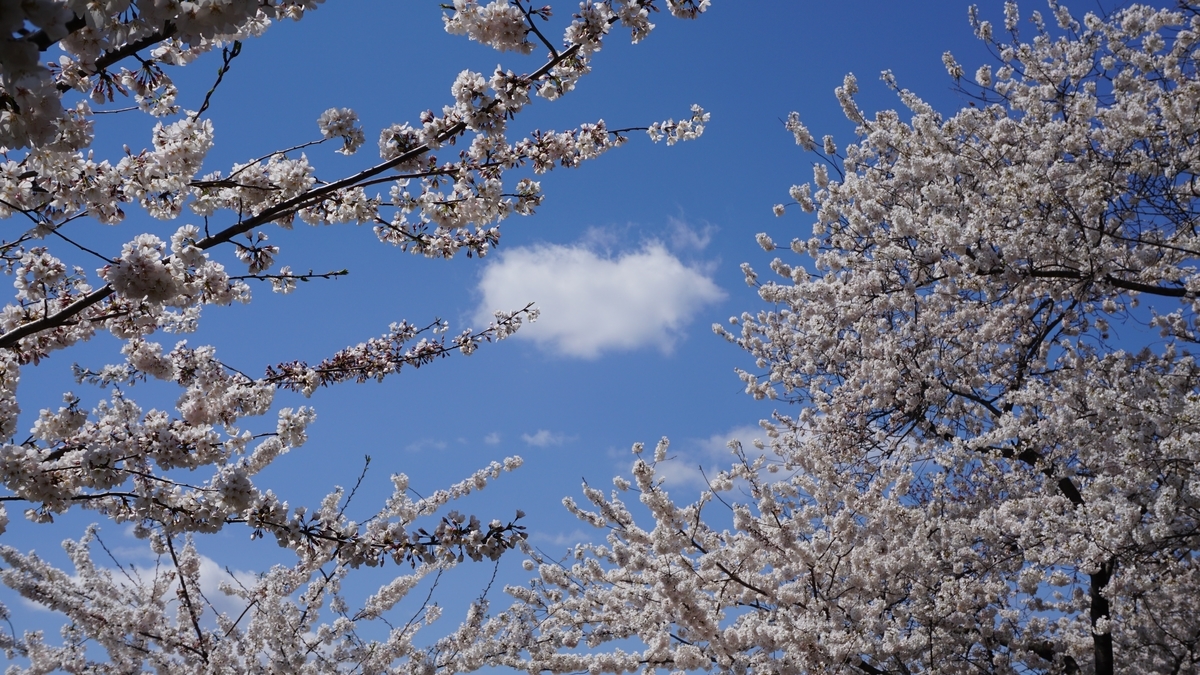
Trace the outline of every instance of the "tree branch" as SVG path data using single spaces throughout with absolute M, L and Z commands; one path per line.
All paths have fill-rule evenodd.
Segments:
M 27 42 L 32 43 L 38 47 L 39 52 L 44 52 L 59 41 L 56 39 L 51 39 L 45 30 L 39 30 L 25 38 Z M 66 22 L 65 27 L 69 35 L 85 27 L 87 21 L 83 18 L 76 15 Z
M 341 180 L 315 188 L 267 209 L 254 216 L 230 226 L 197 242 L 196 246 L 203 250 L 210 249 L 239 235 L 317 202 L 342 189 L 353 187 L 390 169 L 424 155 L 431 149 L 423 144 L 391 160 L 381 163 Z M 111 285 L 106 285 L 79 298 L 58 312 L 15 328 L 0 336 L 0 348 L 7 349 L 13 348 L 21 339 L 42 331 L 62 326 L 72 317 L 114 294 Z M 579 45 L 574 45 L 546 63 L 526 79 L 535 81 L 551 71 L 558 63 L 575 55 L 579 49 Z M 465 123 L 458 122 L 446 130 L 439 138 L 439 142 L 443 142 L 465 131 L 467 127 Z M 175 25 L 168 24 L 173 35 Z M 140 44 L 143 40 L 128 46 L 124 49 Z
M 174 23 L 168 21 L 161 29 L 145 37 L 125 45 L 117 49 L 107 52 L 96 60 L 94 74 L 102 72 L 112 65 L 146 48 L 163 41 L 175 35 L 178 29 Z M 60 92 L 68 91 L 71 87 L 60 83 L 57 87 Z
M 208 655 L 204 648 L 204 635 L 199 623 L 195 608 L 190 596 L 184 574 L 180 567 L 180 563 L 173 545 L 173 538 L 169 535 L 164 535 L 169 553 L 175 566 L 178 577 L 179 587 L 183 602 L 187 609 L 194 630 L 197 637 L 197 652 L 206 664 L 208 660 Z
M 1121 289 L 1167 297 L 1179 297 L 1196 298 L 1196 294 L 1184 288 L 1159 286 L 1121 279 L 1110 274 L 1106 274 L 1101 280 Z M 1029 270 L 1028 274 L 1034 278 L 1059 278 L 1084 281 L 1089 280 L 1089 276 L 1075 270 Z

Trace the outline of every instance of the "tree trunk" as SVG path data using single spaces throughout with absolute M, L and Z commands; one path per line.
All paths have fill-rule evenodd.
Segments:
M 1099 571 L 1090 575 L 1090 598 L 1091 602 L 1090 615 L 1093 628 L 1093 636 L 1095 671 L 1095 675 L 1114 675 L 1114 664 L 1113 643 L 1110 629 L 1106 628 L 1102 634 L 1095 629 L 1098 622 L 1101 618 L 1108 618 L 1110 609 L 1109 602 L 1103 595 L 1103 590 L 1111 578 L 1115 564 L 1115 560 L 1111 559 L 1104 563 Z

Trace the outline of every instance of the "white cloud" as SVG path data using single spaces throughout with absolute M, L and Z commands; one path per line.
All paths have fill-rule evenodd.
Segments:
M 703 454 L 712 459 L 728 460 L 732 461 L 733 456 L 730 444 L 735 441 L 741 444 L 743 450 L 747 456 L 753 458 L 764 453 L 755 447 L 755 441 L 758 440 L 769 444 L 769 438 L 765 430 L 759 424 L 736 427 L 727 432 L 715 434 L 706 439 L 701 440 L 697 443 Z
M 522 440 L 529 445 L 539 447 L 558 446 L 571 439 L 564 434 L 552 432 L 544 429 L 539 429 L 535 434 L 522 434 Z
M 443 440 L 428 438 L 423 438 L 405 446 L 405 450 L 412 452 L 419 452 L 427 449 L 442 450 L 447 447 L 447 443 Z
M 703 306 L 722 300 L 726 296 L 705 270 L 685 264 L 662 244 L 654 240 L 638 250 L 613 256 L 598 253 L 586 243 L 574 246 L 542 245 L 509 249 L 498 254 L 497 259 L 484 267 L 479 286 L 483 298 L 474 320 L 485 323 L 491 320 L 493 311 L 517 309 L 532 301 L 542 310 L 539 322 L 522 328 L 515 337 L 533 340 L 541 347 L 563 355 L 592 359 L 604 352 L 652 346 L 668 354 L 686 326 Z
M 235 586 L 252 587 L 257 581 L 257 575 L 252 572 L 225 568 L 211 558 L 201 554 L 199 571 L 200 579 L 200 588 L 203 598 L 196 600 L 204 605 L 204 624 L 213 624 L 215 619 L 209 611 L 208 603 L 216 613 L 224 613 L 231 617 L 237 617 L 246 607 L 246 602 L 221 590 L 221 584 L 226 583 Z M 169 565 L 131 565 L 123 569 L 108 568 L 98 565 L 99 568 L 109 572 L 117 585 L 126 587 L 139 586 L 147 590 L 154 588 L 161 575 L 174 572 Z M 21 601 L 24 607 L 47 613 L 57 611 L 22 596 Z M 177 602 L 178 577 L 174 577 L 164 595 L 168 602 Z M 83 580 L 77 575 L 69 575 L 70 582 L 78 585 Z M 146 557 L 143 550 L 138 550 L 138 557 Z
M 587 531 L 580 528 L 576 528 L 570 532 L 551 534 L 539 531 L 531 535 L 531 540 L 537 542 L 543 542 L 556 547 L 572 547 L 577 544 L 603 542 L 605 532 L 598 528 L 591 528 Z
M 257 583 L 257 577 L 255 573 L 240 570 L 233 570 L 223 567 L 207 556 L 201 555 L 200 576 L 200 582 L 201 590 L 207 600 L 212 603 L 213 609 L 219 613 L 224 613 L 232 617 L 236 617 L 245 609 L 246 603 L 240 598 L 226 594 L 220 588 L 223 583 L 227 583 L 235 587 L 241 586 L 252 587 Z
M 491 432 L 484 437 L 483 442 L 489 445 L 495 445 L 499 443 L 501 439 L 501 436 L 499 432 Z
M 729 467 L 736 460 L 729 445 L 732 441 L 738 441 L 747 457 L 752 460 L 765 452 L 755 447 L 754 440 L 769 444 L 769 439 L 764 429 L 757 425 L 745 425 L 709 437 L 682 444 L 687 450 L 676 450 L 679 446 L 673 443 L 668 453 L 669 460 L 656 466 L 656 473 L 663 478 L 667 486 L 707 489 L 706 476 L 711 477 L 721 470 Z

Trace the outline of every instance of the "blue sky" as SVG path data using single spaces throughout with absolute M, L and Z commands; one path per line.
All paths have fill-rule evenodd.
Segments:
M 745 354 L 711 333 L 711 324 L 763 306 L 738 269 L 744 261 L 764 270 L 771 259 L 753 241 L 759 231 L 781 242 L 810 235 L 811 218 L 797 210 L 775 219 L 771 206 L 788 200 L 787 187 L 810 180 L 813 158 L 795 146 L 782 121 L 795 109 L 816 136 L 831 132 L 842 147 L 854 138 L 832 94 L 848 71 L 858 76 L 864 110 L 899 107 L 897 98 L 877 78 L 884 69 L 945 113 L 965 104 L 942 67 L 940 54 L 950 49 L 969 72 L 991 58 L 970 32 L 966 4 L 958 0 L 829 2 L 715 0 L 711 11 L 692 23 L 657 15 L 658 29 L 641 45 L 613 35 L 576 91 L 556 103 L 538 99 L 510 125 L 510 140 L 540 129 L 562 129 L 603 118 L 612 127 L 639 126 L 686 113 L 697 102 L 713 115 L 702 139 L 672 147 L 651 144 L 644 135 L 584 166 L 540 177 L 547 200 L 534 216 L 506 220 L 499 251 L 482 260 L 430 261 L 379 243 L 368 227 L 344 226 L 267 231 L 292 270 L 350 270 L 347 278 L 305 284 L 286 297 L 257 285 L 251 305 L 208 309 L 190 344 L 215 344 L 221 359 L 250 374 L 283 360 L 316 360 L 386 331 L 391 321 L 447 319 L 454 330 L 479 325 L 493 311 L 539 302 L 544 319 L 506 341 L 377 383 L 335 386 L 308 399 L 280 393 L 276 406 L 312 405 L 319 415 L 304 449 L 280 459 L 259 481 L 294 503 L 314 504 L 334 485 L 353 485 L 368 453 L 373 463 L 356 502 L 363 518 L 386 497 L 391 473 L 406 472 L 420 491 L 442 488 L 494 460 L 519 453 L 526 465 L 460 506 L 487 519 L 525 510 L 532 543 L 551 553 L 603 533 L 585 532 L 560 504 L 564 495 L 578 496 L 581 478 L 601 487 L 629 467 L 631 443 L 670 436 L 676 460 L 672 489 L 681 498 L 698 491 L 696 465 L 719 466 L 731 436 L 747 440 L 778 405 L 745 396 L 733 369 L 755 366 Z M 211 170 L 317 137 L 316 117 L 329 107 L 352 107 L 362 118 L 369 142 L 357 156 L 344 158 L 321 146 L 308 152 L 322 179 L 333 180 L 372 162 L 378 129 L 450 102 L 449 85 L 462 69 L 532 71 L 542 58 L 500 54 L 442 31 L 438 2 L 343 0 L 329 2 L 301 22 L 274 25 L 262 39 L 248 41 L 212 102 L 217 144 L 205 167 Z M 58 406 L 63 391 L 72 390 L 91 402 L 103 394 L 71 383 L 70 363 L 94 366 L 121 361 L 116 340 L 101 338 L 24 370 L 20 392 L 26 429 L 40 407 Z M 71 226 L 75 237 L 109 252 L 142 231 L 166 236 L 185 221 L 158 223 L 132 207 L 127 221 L 115 230 L 85 221 Z M 251 571 L 282 559 L 271 541 L 250 543 L 236 527 L 202 548 L 222 564 Z M 2 542 L 56 557 L 59 539 L 79 536 L 89 513 L 47 527 L 27 525 L 16 514 Z M 122 143 L 135 149 L 149 144 L 149 118 L 114 114 L 98 122 L 97 156 L 118 157 Z M 182 105 L 197 107 L 219 62 L 212 58 L 171 73 L 180 85 Z M 169 387 L 139 385 L 128 393 L 144 407 L 170 407 L 176 395 Z M 114 525 L 101 533 L 131 557 L 146 555 Z M 39 623 L 5 592 L 19 630 Z M 473 578 L 470 570 L 459 581 L 463 599 L 478 593 Z M 560 1 L 554 22 L 560 32 L 574 5 Z M 522 578 L 515 555 L 505 568 L 508 582 Z M 999 18 L 1001 3 L 983 4 L 984 18 Z M 453 595 L 441 600 L 455 618 Z

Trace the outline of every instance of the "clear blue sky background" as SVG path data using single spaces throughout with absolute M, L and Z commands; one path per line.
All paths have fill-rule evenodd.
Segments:
M 447 319 L 454 329 L 475 325 L 480 312 L 517 307 L 486 307 L 485 271 L 532 277 L 531 265 L 556 281 L 522 299 L 542 302 L 546 328 L 528 326 L 517 338 L 377 383 L 323 389 L 310 399 L 281 393 L 276 406 L 312 405 L 319 414 L 306 447 L 279 460 L 259 481 L 293 503 L 315 504 L 334 485 L 353 485 L 367 453 L 374 459 L 354 514 L 363 519 L 388 495 L 390 473 L 405 471 L 422 493 L 446 486 L 493 460 L 519 453 L 527 464 L 460 506 L 486 519 L 525 510 L 532 543 L 551 553 L 601 533 L 584 531 L 559 503 L 565 495 L 578 496 L 581 478 L 601 487 L 630 466 L 630 444 L 670 436 L 679 465 L 671 490 L 682 499 L 700 489 L 685 467 L 721 465 L 729 437 L 753 438 L 755 425 L 778 407 L 746 396 L 733 369 L 755 367 L 744 353 L 711 333 L 710 324 L 763 306 L 738 269 L 745 261 L 765 271 L 771 257 L 755 245 L 754 234 L 767 231 L 778 243 L 811 234 L 811 217 L 795 209 L 776 219 L 770 206 L 787 200 L 788 186 L 810 180 L 814 157 L 801 152 L 782 125 L 789 111 L 797 111 L 815 134 L 833 133 L 842 147 L 854 138 L 832 94 L 848 71 L 859 76 L 863 109 L 898 108 L 898 99 L 877 78 L 884 69 L 946 113 L 966 104 L 941 66 L 941 53 L 951 49 L 969 73 L 992 59 L 971 33 L 963 0 L 802 2 L 777 0 L 715 0 L 711 10 L 694 23 L 657 15 L 658 29 L 641 45 L 614 34 L 577 90 L 558 102 L 537 99 L 510 127 L 510 140 L 540 129 L 562 129 L 598 119 L 620 128 L 684 115 L 697 102 L 713 114 L 702 139 L 673 147 L 653 144 L 640 132 L 627 145 L 575 170 L 559 170 L 540 178 L 547 198 L 535 216 L 506 220 L 499 252 L 482 260 L 429 261 L 379 243 L 367 226 L 266 230 L 282 250 L 278 261 L 299 271 L 349 269 L 346 279 L 306 284 L 285 297 L 257 285 L 252 305 L 207 309 L 191 344 L 215 344 L 222 359 L 247 373 L 261 373 L 265 365 L 296 359 L 316 360 L 385 331 L 391 321 Z M 328 107 L 352 107 L 362 118 L 369 142 L 357 157 L 343 158 L 324 146 L 308 151 L 321 179 L 333 180 L 374 162 L 377 130 L 450 102 L 449 85 L 462 69 L 532 71 L 543 57 L 500 54 L 443 31 L 437 1 L 330 1 L 302 21 L 273 26 L 262 39 L 248 41 L 210 107 L 217 142 L 205 168 L 216 169 L 317 137 L 316 117 Z M 38 407 L 58 406 L 62 391 L 73 390 L 92 402 L 103 393 L 70 382 L 71 362 L 94 366 L 120 361 L 118 341 L 103 337 L 22 372 L 23 429 L 31 426 Z M 246 530 L 237 528 L 203 541 L 203 552 L 236 569 L 257 570 L 284 559 L 272 541 L 248 542 Z M 17 512 L 1 542 L 61 559 L 56 542 L 79 535 L 91 514 L 75 515 L 52 527 L 27 525 Z M 111 253 L 141 231 L 167 236 L 186 221 L 156 222 L 132 206 L 128 220 L 115 230 L 83 220 L 70 233 Z M 123 142 L 136 150 L 149 144 L 150 119 L 135 114 L 104 117 L 98 125 L 97 156 L 117 159 Z M 616 335 L 660 323 L 665 308 L 679 310 L 678 321 L 627 347 L 592 341 L 588 356 L 554 336 L 586 336 L 600 329 L 587 321 L 619 326 Z M 185 107 L 197 107 L 218 65 L 212 57 L 173 72 Z M 608 282 L 614 270 L 638 283 L 630 297 L 594 317 L 567 310 L 607 299 L 587 284 Z M 697 297 L 695 283 L 656 288 L 645 267 L 669 264 L 722 290 Z M 449 623 L 491 569 L 456 576 L 459 590 L 440 597 Z M 170 408 L 177 394 L 171 387 L 137 385 L 128 394 L 146 408 Z M 111 524 L 101 534 L 131 562 L 146 563 L 144 547 Z M 4 592 L 19 631 L 49 621 Z M 552 34 L 559 36 L 575 4 L 558 1 Z M 502 572 L 506 582 L 523 578 L 515 554 Z M 575 265 L 549 266 L 549 254 L 574 257 Z M 985 18 L 1000 19 L 999 1 L 981 6 Z

